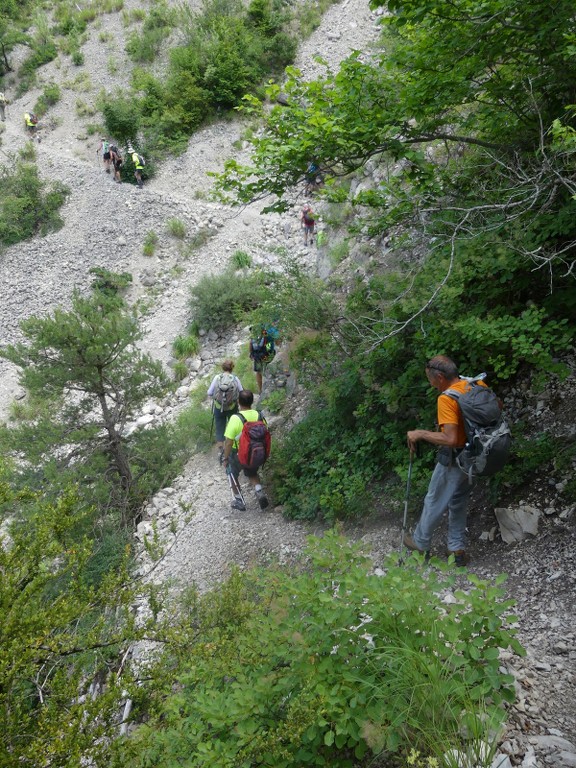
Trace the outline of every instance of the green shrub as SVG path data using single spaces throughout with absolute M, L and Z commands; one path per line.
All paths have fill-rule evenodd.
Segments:
M 201 278 L 197 285 L 191 288 L 192 297 L 190 303 L 193 319 L 199 328 L 223 330 L 233 325 L 248 312 L 258 306 L 263 297 L 265 290 L 262 284 L 262 273 L 256 273 L 249 275 L 237 275 L 232 272 L 227 272 L 216 276 L 205 276 Z
M 126 51 L 133 61 L 150 63 L 155 59 L 164 41 L 169 35 L 175 23 L 175 13 L 164 1 L 153 6 L 145 19 L 141 30 L 131 33 L 126 44 Z
M 84 63 L 84 55 L 81 51 L 77 49 L 78 50 L 74 50 L 71 56 L 73 64 L 76 66 L 82 66 Z
M 170 235 L 178 239 L 184 239 L 186 235 L 186 225 L 179 219 L 176 218 L 168 220 L 167 225 L 167 230 Z
M 76 112 L 79 117 L 89 117 L 93 116 L 96 112 L 95 108 L 87 104 L 83 99 L 77 99 L 75 106 Z
M 191 357 L 196 355 L 200 352 L 201 344 L 199 338 L 196 334 L 190 333 L 189 335 L 176 337 L 173 343 L 173 354 L 179 359 Z
M 12 168 L 4 167 L 0 170 L 0 244 L 10 245 L 29 238 L 37 234 L 43 234 L 60 229 L 63 223 L 58 211 L 65 201 L 69 191 L 65 186 L 57 182 L 50 185 L 40 179 L 36 165 L 19 159 Z M 33 147 L 28 154 L 33 156 Z
M 182 360 L 177 360 L 173 366 L 172 370 L 174 375 L 174 381 L 181 381 L 186 378 L 189 372 L 186 363 Z
M 314 31 L 319 27 L 321 20 L 321 12 L 318 5 L 310 3 L 305 3 L 298 7 L 297 17 L 299 26 L 299 33 L 302 38 L 305 39 L 311 36 Z
M 56 83 L 45 85 L 42 94 L 37 101 L 34 107 L 34 111 L 37 115 L 42 116 L 46 113 L 49 107 L 57 103 L 61 97 L 61 92 L 59 87 Z
M 454 591 L 454 579 L 435 568 L 423 568 L 421 559 L 413 556 L 401 567 L 394 556 L 387 559 L 383 573 L 375 575 L 372 560 L 331 531 L 321 539 L 311 540 L 301 569 L 272 568 L 242 575 L 236 573 L 214 594 L 191 602 L 187 622 L 195 639 L 178 659 L 166 654 L 177 668 L 147 712 L 146 723 L 120 744 L 112 767 L 160 764 L 167 756 L 190 767 L 244 765 L 349 768 L 353 765 L 401 765 L 412 748 L 441 760 L 448 750 L 490 741 L 507 716 L 505 706 L 514 700 L 514 677 L 501 669 L 500 648 L 525 655 L 506 619 L 513 602 L 504 600 L 501 588 L 472 576 L 464 589 Z M 447 591 L 456 597 L 449 605 L 442 599 Z
M 92 289 L 101 291 L 110 294 L 115 294 L 120 293 L 129 287 L 133 280 L 131 273 L 127 272 L 119 273 L 112 272 L 105 268 L 93 267 L 88 270 L 94 277 L 91 285 Z
M 235 270 L 246 269 L 252 266 L 252 258 L 248 252 L 240 250 L 236 250 L 232 256 L 231 260 L 232 266 Z
M 146 235 L 144 239 L 143 248 L 143 254 L 148 257 L 153 256 L 159 241 L 159 237 L 155 231 L 151 230 Z
M 287 395 L 285 388 L 272 391 L 262 402 L 262 405 L 271 413 L 275 414 L 281 411 L 285 403 Z
M 35 79 L 35 73 L 38 68 L 56 58 L 58 53 L 55 43 L 51 41 L 47 41 L 34 48 L 30 56 L 27 57 L 18 70 L 19 80 L 17 91 L 17 95 L 20 96 L 30 88 Z
M 139 130 L 140 120 L 137 104 L 134 99 L 127 97 L 121 97 L 116 99 L 107 101 L 103 104 L 102 109 L 105 123 L 106 131 L 110 136 L 114 136 L 120 143 L 125 144 L 135 142 Z

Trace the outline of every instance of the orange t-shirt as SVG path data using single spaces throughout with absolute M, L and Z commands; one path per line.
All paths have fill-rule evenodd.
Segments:
M 438 398 L 437 403 L 437 412 L 438 426 L 442 432 L 444 424 L 455 424 L 458 428 L 458 434 L 457 447 L 463 447 L 466 443 L 466 436 L 463 417 L 457 401 L 449 396 L 441 394 Z M 448 388 L 463 393 L 468 391 L 471 385 L 466 380 L 460 380 Z M 483 381 L 479 381 L 478 384 L 482 386 L 486 386 Z

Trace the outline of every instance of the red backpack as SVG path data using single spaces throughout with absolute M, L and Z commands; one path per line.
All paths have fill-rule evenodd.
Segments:
M 271 445 L 271 436 L 268 428 L 264 421 L 261 413 L 259 412 L 257 421 L 247 421 L 245 417 L 240 413 L 237 414 L 242 421 L 243 427 L 239 440 L 238 455 L 239 464 L 244 468 L 252 470 L 256 470 L 264 464 L 269 456 Z

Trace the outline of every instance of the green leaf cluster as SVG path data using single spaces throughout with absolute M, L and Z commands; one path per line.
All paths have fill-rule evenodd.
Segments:
M 197 328 L 210 329 L 221 331 L 231 327 L 240 319 L 260 304 L 266 292 L 264 282 L 265 276 L 259 271 L 255 271 L 245 274 L 237 274 L 232 266 L 219 275 L 204 275 L 190 290 L 191 294 L 190 305 L 192 316 L 192 321 Z
M 197 639 L 181 658 L 163 696 L 155 695 L 145 702 L 147 720 L 119 748 L 112 765 L 166 765 L 230 767 L 235 765 L 292 768 L 307 766 L 351 767 L 375 755 L 399 755 L 415 748 L 436 755 L 461 744 L 465 738 L 479 738 L 506 717 L 503 703 L 513 701 L 513 677 L 501 671 L 499 648 L 523 652 L 507 622 L 511 604 L 503 600 L 499 587 L 476 579 L 456 593 L 454 603 L 444 603 L 441 595 L 455 587 L 452 579 L 433 569 L 422 570 L 419 558 L 412 558 L 402 567 L 387 561 L 384 573 L 376 575 L 370 560 L 332 531 L 321 540 L 312 540 L 302 570 L 268 569 L 264 572 L 235 577 L 203 609 L 201 602 L 189 619 L 198 629 Z
M 0 728 L 0 765 L 45 765 L 69 767 L 80 764 L 91 749 L 97 751 L 116 716 L 123 686 L 130 690 L 132 679 L 128 671 L 108 679 L 106 692 L 101 696 L 89 695 L 90 685 L 98 680 L 102 683 L 132 640 L 138 638 L 131 607 L 138 593 L 129 577 L 126 553 L 95 583 L 87 573 L 94 555 L 90 540 L 77 536 L 79 519 L 83 514 L 74 488 L 64 489 L 56 501 L 50 502 L 28 489 L 16 491 L 8 480 L 10 474 L 3 462 L 0 467 L 0 520 L 3 526 L 0 541 Z
M 35 164 L 18 158 L 12 165 L 0 167 L 0 245 L 11 245 L 30 238 L 38 234 L 43 235 L 61 228 L 63 223 L 58 211 L 65 201 L 69 191 L 64 185 L 57 182 L 50 184 L 41 180 Z

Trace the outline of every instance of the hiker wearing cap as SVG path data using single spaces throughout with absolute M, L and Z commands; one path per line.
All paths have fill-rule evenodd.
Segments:
M 411 454 L 415 451 L 418 442 L 422 440 L 438 447 L 437 462 L 431 478 L 420 518 L 412 536 L 405 534 L 404 543 L 408 549 L 425 553 L 429 552 L 433 534 L 441 522 L 444 513 L 448 511 L 448 555 L 454 555 L 456 566 L 465 566 L 469 560 L 466 550 L 466 532 L 467 512 L 472 485 L 465 473 L 458 466 L 455 459 L 457 454 L 466 444 L 466 435 L 463 415 L 457 401 L 443 392 L 449 389 L 464 393 L 470 386 L 467 380 L 459 378 L 457 365 L 447 356 L 437 355 L 426 364 L 425 373 L 431 386 L 440 393 L 437 402 L 437 420 L 439 431 L 431 431 L 420 429 L 408 431 L 407 440 Z
M 104 166 L 106 173 L 110 173 L 111 156 L 110 149 L 110 142 L 105 138 L 101 138 L 100 143 L 96 151 L 97 157 L 101 151 Z
M 213 413 L 216 436 L 216 443 L 219 450 L 219 459 L 222 464 L 224 445 L 224 433 L 228 422 L 231 416 L 238 412 L 238 397 L 242 387 L 240 380 L 233 372 L 234 362 L 228 359 L 221 364 L 222 373 L 215 375 L 206 394 L 213 399 Z
M 238 397 L 239 412 L 229 419 L 224 435 L 225 439 L 223 462 L 226 471 L 231 473 L 234 479 L 235 488 L 239 489 L 239 480 L 240 470 L 244 472 L 254 490 L 261 509 L 265 509 L 269 503 L 268 499 L 262 487 L 258 472 L 258 467 L 254 468 L 241 464 L 239 456 L 240 445 L 245 424 L 256 422 L 268 433 L 268 451 L 270 446 L 269 432 L 263 414 L 252 408 L 254 396 L 250 390 L 241 390 Z M 246 507 L 239 492 L 232 504 L 232 508 L 244 511 Z
M 144 166 L 144 159 L 141 155 L 137 153 L 131 145 L 129 145 L 128 150 L 135 168 L 135 172 L 134 175 L 136 179 L 138 187 L 141 188 L 143 187 L 142 175 L 142 171 Z

